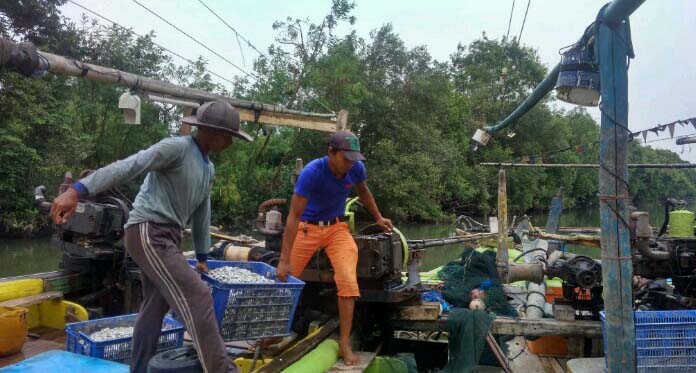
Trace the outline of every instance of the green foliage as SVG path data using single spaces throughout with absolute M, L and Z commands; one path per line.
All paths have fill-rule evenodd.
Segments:
M 599 126 L 583 108 L 567 112 L 552 109 L 550 96 L 524 116 L 506 136 L 498 136 L 484 149 L 472 153 L 470 138 L 476 128 L 497 122 L 520 104 L 547 73 L 534 50 L 511 41 L 490 39 L 484 35 L 468 45 L 459 45 L 448 61 L 435 61 L 424 46 L 408 48 L 389 23 L 360 39 L 353 30 L 339 36 L 338 29 L 349 29 L 354 22 L 352 1 L 333 0 L 327 16 L 318 21 L 291 18 L 273 23 L 276 40 L 265 55 L 253 61 L 258 80 L 238 79 L 230 91 L 212 81 L 202 57 L 187 65 L 175 66 L 167 55 L 153 44 L 154 32 L 138 38 L 129 31 L 99 24 L 86 18 L 77 26 L 63 20 L 57 8 L 64 0 L 8 0 L 0 3 L 0 36 L 32 41 L 48 51 L 182 85 L 279 105 L 294 109 L 320 112 L 348 110 L 351 129 L 358 134 L 367 159 L 368 183 L 386 217 L 414 220 L 444 220 L 458 213 L 487 214 L 495 208 L 497 196 L 497 170 L 476 165 L 484 161 L 508 161 L 517 156 L 548 153 L 577 144 L 587 144 L 599 140 Z M 144 102 L 141 126 L 125 126 L 115 102 L 124 90 L 79 79 L 49 76 L 32 80 L 4 70 L 0 73 L 0 229 L 20 229 L 37 222 L 30 191 L 37 185 L 57 186 L 64 172 L 99 167 L 129 155 L 179 130 L 180 112 L 169 106 Z M 253 143 L 234 142 L 231 149 L 212 157 L 217 169 L 212 195 L 214 223 L 245 229 L 254 217 L 257 205 L 268 198 L 291 197 L 294 159 L 301 158 L 306 162 L 326 154 L 327 136 L 319 132 L 245 124 L 244 129 L 256 137 Z M 509 209 L 514 213 L 547 208 L 551 197 L 563 187 L 565 207 L 596 206 L 598 178 L 596 170 L 552 169 L 515 169 L 508 172 Z M 696 198 L 696 171 L 633 170 L 630 174 L 631 194 L 637 203 L 669 197 Z M 676 153 L 630 144 L 630 163 L 679 163 Z M 597 163 L 597 145 L 578 153 L 573 150 L 557 153 L 551 163 Z M 133 195 L 139 186 L 136 181 L 126 188 Z

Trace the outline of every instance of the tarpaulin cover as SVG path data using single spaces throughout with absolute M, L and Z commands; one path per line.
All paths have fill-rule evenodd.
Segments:
M 129 369 L 128 365 L 100 359 L 93 358 L 64 351 L 56 351 L 45 352 L 25 360 L 19 363 L 0 369 L 1 373 L 43 373 L 47 372 L 54 373 L 80 373 L 84 372 L 97 373 L 128 373 Z

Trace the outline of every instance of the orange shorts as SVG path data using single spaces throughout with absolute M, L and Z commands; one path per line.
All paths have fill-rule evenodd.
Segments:
M 338 291 L 338 296 L 345 297 L 356 297 L 360 296 L 357 280 L 357 273 L 358 249 L 346 222 L 342 222 L 328 226 L 320 226 L 300 221 L 296 237 L 291 251 L 290 262 L 290 274 L 294 276 L 299 277 L 312 257 L 320 248 L 324 250 L 328 257 L 334 270 L 334 278 Z

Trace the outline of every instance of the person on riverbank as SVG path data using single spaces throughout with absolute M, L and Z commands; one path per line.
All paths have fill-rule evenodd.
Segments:
M 376 223 L 385 230 L 390 231 L 393 227 L 391 220 L 382 216 L 366 183 L 366 173 L 358 139 L 351 131 L 338 131 L 330 137 L 327 156 L 311 161 L 302 171 L 296 183 L 283 237 L 281 256 L 277 272 L 279 280 L 286 281 L 288 273 L 296 277 L 300 276 L 311 258 L 319 248 L 323 249 L 329 258 L 334 271 L 334 278 L 338 291 L 338 304 L 340 323 L 340 333 L 339 344 L 341 356 L 347 365 L 353 365 L 359 362 L 350 345 L 350 338 L 355 300 L 360 295 L 357 280 L 357 270 L 358 250 L 344 217 L 346 199 L 353 188 L 357 190 L 360 200 L 373 217 Z
M 239 112 L 224 100 L 202 104 L 196 115 L 183 118 L 181 122 L 198 127 L 194 136 L 170 137 L 136 154 L 100 169 L 80 180 L 53 201 L 51 215 L 56 224 L 64 223 L 76 209 L 80 197 L 93 196 L 131 180 L 142 174 L 147 174 L 133 205 L 125 230 L 125 249 L 138 265 L 141 271 L 143 299 L 134 327 L 131 372 L 146 372 L 149 360 L 155 354 L 163 318 L 170 307 L 180 316 L 192 338 L 203 368 L 208 372 L 238 372 L 237 368 L 228 356 L 215 318 L 210 290 L 190 267 L 179 249 L 184 228 L 191 225 L 198 270 L 207 272 L 207 256 L 211 246 L 209 231 L 210 225 L 210 193 L 214 178 L 214 167 L 208 156 L 211 152 L 220 153 L 231 145 L 233 136 L 250 142 L 252 137 L 240 130 Z

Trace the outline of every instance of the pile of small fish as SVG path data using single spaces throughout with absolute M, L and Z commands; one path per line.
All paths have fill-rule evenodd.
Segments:
M 218 281 L 225 283 L 274 283 L 274 280 L 268 279 L 261 275 L 242 268 L 225 266 L 208 271 L 208 276 Z
M 98 342 L 113 340 L 122 338 L 131 337 L 133 334 L 133 327 L 116 327 L 114 328 L 105 328 L 90 334 L 90 338 L 95 341 Z

